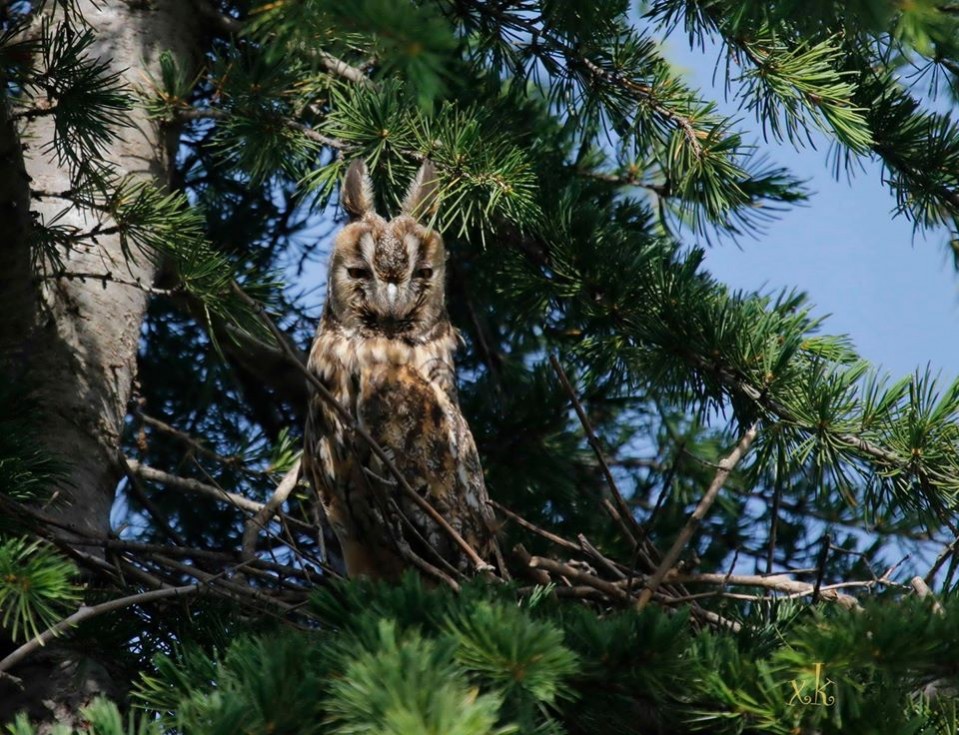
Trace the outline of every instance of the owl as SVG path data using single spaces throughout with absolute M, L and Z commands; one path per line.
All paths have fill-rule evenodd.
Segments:
M 437 213 L 438 189 L 434 165 L 424 162 L 409 188 L 398 216 L 388 220 L 375 213 L 372 183 L 362 160 L 356 160 L 347 168 L 340 199 L 351 220 L 336 236 L 329 264 L 327 298 L 308 361 L 308 368 L 383 450 L 403 477 L 484 560 L 499 558 L 495 543 L 494 524 L 477 449 L 457 401 L 453 356 L 459 338 L 446 313 L 444 281 L 446 254 L 441 235 L 425 223 Z M 369 446 L 346 426 L 331 406 L 314 390 L 311 396 L 305 432 L 304 469 L 317 494 L 340 545 L 348 576 L 394 579 L 415 564 L 422 569 L 437 568 L 449 576 L 475 573 L 478 565 L 467 558 L 461 546 L 406 493 Z

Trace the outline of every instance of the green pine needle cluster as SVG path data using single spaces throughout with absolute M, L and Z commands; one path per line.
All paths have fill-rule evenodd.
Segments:
M 21 641 L 39 634 L 70 611 L 80 598 L 79 589 L 73 581 L 78 573 L 74 565 L 64 559 L 41 541 L 24 538 L 0 538 L 0 626 L 16 641 Z
M 286 633 L 234 642 L 212 665 L 206 657 L 190 651 L 174 659 L 160 658 L 155 675 L 145 676 L 136 696 L 142 707 L 164 715 L 165 723 L 183 732 L 234 732 L 238 731 L 366 733 L 488 735 L 548 730 L 557 704 L 571 695 L 566 681 L 577 671 L 577 657 L 563 645 L 561 633 L 549 623 L 534 620 L 507 603 L 480 601 L 484 593 L 478 588 L 465 597 L 452 597 L 446 592 L 425 590 L 419 580 L 410 576 L 398 589 L 387 590 L 370 585 L 342 586 L 316 601 L 328 632 Z M 412 609 L 405 603 L 419 601 L 423 607 Z M 477 601 L 477 607 L 469 608 L 467 599 Z
M 929 615 L 929 604 L 870 604 L 861 614 L 830 607 L 803 611 L 791 604 L 769 602 L 752 617 L 750 633 L 691 633 L 686 616 L 651 610 L 598 616 L 581 607 L 562 607 L 548 601 L 519 607 L 505 595 L 474 584 L 457 597 L 441 590 L 426 591 L 418 581 L 409 577 L 398 587 L 387 589 L 359 582 L 336 587 L 316 600 L 324 624 L 310 633 L 288 631 L 234 641 L 212 661 L 196 649 L 158 660 L 157 673 L 144 677 L 135 696 L 141 708 L 162 716 L 161 723 L 183 733 L 294 732 L 489 735 L 493 733 L 646 732 L 653 710 L 661 722 L 688 732 L 787 734 L 810 729 L 825 733 L 956 733 L 950 701 L 930 695 L 932 682 L 940 691 L 955 680 L 949 641 L 958 640 L 951 599 L 943 615 Z M 824 692 L 835 699 L 834 707 L 797 706 L 795 696 L 810 697 L 828 677 Z

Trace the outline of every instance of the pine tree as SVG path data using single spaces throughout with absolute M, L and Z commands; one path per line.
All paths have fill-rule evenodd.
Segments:
M 670 32 L 722 45 L 728 90 L 772 138 L 801 148 L 815 135 L 829 139 L 837 171 L 878 160 L 898 217 L 959 242 L 959 129 L 944 109 L 959 95 L 959 6 L 926 0 L 833 2 L 504 0 L 278 0 L 165 0 L 156 4 L 62 0 L 0 3 L 0 233 L 0 722 L 10 733 L 436 733 L 957 733 L 959 634 L 959 383 L 941 386 L 928 371 L 896 379 L 878 373 L 801 293 L 732 292 L 703 269 L 703 248 L 760 234 L 765 220 L 811 196 L 800 180 L 775 165 L 664 58 L 660 41 Z M 462 332 L 460 397 L 477 441 L 509 558 L 510 579 L 406 577 L 398 586 L 342 579 L 338 549 L 297 469 L 308 385 L 303 363 L 324 295 L 318 288 L 331 234 L 339 225 L 338 187 L 348 162 L 364 157 L 389 207 L 425 157 L 436 163 L 441 189 L 440 226 L 450 250 L 448 289 L 452 321 Z

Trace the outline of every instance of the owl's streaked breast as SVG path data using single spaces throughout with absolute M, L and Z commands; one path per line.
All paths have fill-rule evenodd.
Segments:
M 345 388 L 349 389 L 349 378 L 359 379 L 363 370 L 379 365 L 406 365 L 421 373 L 425 380 L 439 383 L 445 391 L 453 396 L 455 370 L 453 362 L 453 355 L 458 343 L 458 334 L 448 323 L 438 324 L 424 339 L 419 341 L 376 337 L 362 337 L 337 327 L 319 330 L 307 366 L 334 392 L 345 382 Z M 346 399 L 351 398 L 347 393 L 340 397 Z

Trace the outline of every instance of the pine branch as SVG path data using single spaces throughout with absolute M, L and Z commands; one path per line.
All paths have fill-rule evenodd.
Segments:
M 365 86 L 372 84 L 370 79 L 363 70 L 351 65 L 322 49 L 310 49 L 316 58 L 328 73 L 354 84 Z M 246 30 L 247 26 L 244 21 L 222 13 L 208 0 L 194 0 L 196 6 L 200 13 L 211 22 L 218 31 L 226 35 L 235 36 L 240 35 Z
M 339 150 L 347 149 L 347 144 L 340 140 L 326 136 L 307 125 L 292 119 L 276 116 L 273 121 L 281 124 L 290 130 L 313 142 Z M 177 109 L 172 113 L 175 120 L 182 122 L 187 122 L 199 120 L 209 120 L 228 121 L 235 118 L 229 111 L 211 108 L 195 108 Z
M 727 368 L 716 363 L 712 363 L 695 355 L 687 355 L 693 363 L 699 365 L 705 370 L 720 377 L 731 392 L 742 395 L 788 424 L 804 428 L 811 433 L 820 432 L 828 434 L 832 440 L 854 450 L 869 460 L 881 470 L 895 469 L 904 473 L 915 474 L 925 483 L 931 485 L 938 484 L 947 485 L 959 481 L 959 477 L 954 477 L 938 472 L 931 472 L 915 468 L 909 459 L 859 434 L 848 432 L 836 432 L 824 427 L 817 427 L 806 424 L 788 408 L 770 396 L 769 392 L 755 387 L 745 380 L 738 377 Z
M 718 33 L 730 50 L 751 63 L 755 69 L 744 78 L 756 89 L 764 89 L 771 93 L 778 104 L 753 102 L 760 120 L 779 136 L 778 113 L 789 117 L 784 132 L 792 140 L 806 123 L 797 113 L 797 105 L 820 113 L 826 125 L 817 116 L 813 119 L 822 130 L 829 128 L 836 139 L 854 154 L 876 154 L 902 183 L 888 182 L 898 193 L 901 211 L 911 211 L 915 221 L 927 225 L 944 221 L 953 226 L 959 216 L 959 185 L 953 163 L 959 152 L 954 150 L 959 132 L 953 128 L 942 133 L 950 118 L 920 111 L 920 104 L 900 88 L 885 60 L 878 57 L 874 44 L 850 40 L 842 52 L 828 39 L 816 45 L 804 45 L 801 34 L 777 33 L 767 26 L 750 26 L 727 22 L 728 9 L 721 2 L 701 9 L 702 16 L 687 15 L 687 21 L 701 32 Z M 927 206 L 930 196 L 946 209 L 946 216 L 931 215 Z M 674 14 L 668 3 L 662 3 L 652 14 L 668 18 Z M 955 63 L 947 57 L 938 57 L 938 62 Z
M 60 269 L 36 276 L 36 280 L 55 280 L 64 279 L 69 281 L 78 280 L 83 283 L 88 279 L 102 282 L 105 289 L 107 282 L 135 288 L 151 295 L 164 296 L 173 296 L 183 292 L 183 287 L 165 288 L 159 288 L 145 284 L 138 280 L 131 280 L 122 278 L 109 271 L 100 273 L 94 272 L 79 272 Z M 97 235 L 106 234 L 105 229 L 87 234 L 77 234 L 77 239 L 90 239 L 95 241 Z
M 566 64 L 567 72 L 572 75 L 583 70 L 591 80 L 617 88 L 656 114 L 667 124 L 681 131 L 693 155 L 698 158 L 704 155 L 703 141 L 712 135 L 714 131 L 701 128 L 693 117 L 681 113 L 675 105 L 658 96 L 653 87 L 614 70 L 601 67 L 588 56 L 571 46 L 553 33 L 545 23 L 536 23 L 537 19 L 531 19 L 524 13 L 507 13 L 496 4 L 466 0 L 461 4 L 474 14 L 492 19 L 503 31 L 522 32 L 529 36 L 531 46 L 535 49 L 541 48 L 562 58 Z

